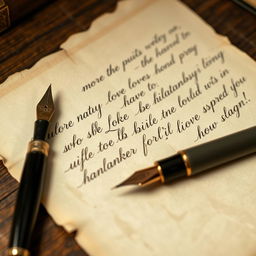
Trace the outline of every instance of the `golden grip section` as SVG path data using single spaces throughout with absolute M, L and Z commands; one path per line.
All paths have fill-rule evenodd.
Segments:
M 29 256 L 30 254 L 28 250 L 23 248 L 17 247 L 11 247 L 13 248 L 9 248 L 7 251 L 7 256 Z
M 165 178 L 162 171 L 162 167 L 156 162 L 157 168 L 158 174 L 159 172 L 160 181 L 163 183 L 165 183 Z
M 48 156 L 49 149 L 49 145 L 46 141 L 40 140 L 34 140 L 30 142 L 28 146 L 28 153 L 31 152 L 40 152 L 44 154 L 46 156 Z

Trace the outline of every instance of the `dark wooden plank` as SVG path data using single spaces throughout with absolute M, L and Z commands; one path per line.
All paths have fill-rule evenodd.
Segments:
M 87 1 L 79 0 L 74 1 L 62 0 L 54 2 L 35 14 L 1 35 L 0 44 L 0 84 L 10 75 L 14 73 L 30 67 L 43 57 L 59 49 L 59 45 L 67 39 L 72 34 L 88 29 L 92 22 L 97 17 L 104 13 L 109 12 L 114 10 L 116 4 L 116 0 L 106 0 L 108 1 L 92 0 Z
M 7 170 L 4 166 L 0 160 L 0 202 L 5 199 L 8 195 L 12 193 L 18 188 L 18 184 L 14 179 L 10 179 L 10 175 Z
M 5 33 L 0 35 L 0 83 L 4 81 L 10 75 L 14 73 L 33 66 L 39 59 L 59 49 L 59 45 L 65 41 L 71 34 L 85 30 L 89 28 L 92 21 L 97 17 L 103 13 L 113 11 L 116 5 L 117 0 L 89 0 L 85 1 L 79 0 L 74 1 L 66 0 L 57 0 L 29 17 L 21 22 L 13 28 Z M 229 0 L 184 0 L 182 1 L 195 11 L 219 33 L 228 36 L 231 42 L 254 58 L 256 58 L 256 33 L 255 28 L 256 20 L 254 16 Z M 43 207 L 41 207 L 33 241 L 33 255 L 42 256 L 83 256 L 87 255 L 75 242 L 73 236 L 68 234 L 60 227 L 56 225 Z M 5 251 L 7 247 L 9 233 L 18 184 L 0 164 L 0 255 L 5 255 Z

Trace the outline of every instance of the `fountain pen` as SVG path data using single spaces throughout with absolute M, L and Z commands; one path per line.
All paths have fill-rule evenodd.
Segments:
M 136 172 L 121 183 L 114 187 L 115 188 L 128 185 L 134 185 L 145 186 L 156 183 L 169 183 L 179 178 L 188 177 L 221 165 L 231 161 L 256 152 L 256 126 L 241 131 L 206 143 L 183 150 L 172 156 L 159 161 L 155 162 L 154 166 Z
M 54 112 L 54 105 L 52 97 L 51 86 L 49 86 L 43 97 L 37 105 L 37 119 L 34 125 L 34 135 L 32 140 L 29 144 L 21 178 L 13 219 L 8 248 L 7 253 L 8 256 L 30 256 L 29 248 L 33 230 L 36 220 L 39 208 L 45 175 L 45 165 L 49 150 L 49 145 L 45 140 L 50 120 Z

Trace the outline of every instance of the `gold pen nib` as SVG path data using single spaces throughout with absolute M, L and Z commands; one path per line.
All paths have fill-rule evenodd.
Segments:
M 146 186 L 161 181 L 160 173 L 159 172 L 157 166 L 153 166 L 142 170 L 137 171 L 128 178 L 121 183 L 114 187 L 115 188 L 122 187 L 120 186 L 133 185 Z
M 54 106 L 52 94 L 51 89 L 51 85 L 50 85 L 44 95 L 40 101 L 37 106 L 37 119 L 39 120 L 43 120 L 50 121 L 51 118 L 54 112 Z

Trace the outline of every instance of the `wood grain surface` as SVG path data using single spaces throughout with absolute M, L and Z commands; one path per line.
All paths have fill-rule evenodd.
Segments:
M 0 83 L 4 82 L 11 74 L 31 67 L 44 56 L 59 50 L 59 46 L 72 34 L 82 31 L 87 30 L 95 19 L 102 14 L 107 12 L 111 12 L 115 10 L 117 0 L 89 0 L 85 1 L 81 0 L 72 1 L 68 0 L 57 0 L 42 9 L 19 22 L 19 24 L 0 35 Z M 182 0 L 198 14 L 219 33 L 228 36 L 231 42 L 239 48 L 255 59 L 256 57 L 256 18 L 250 13 L 228 0 Z M 32 255 L 37 256 L 84 256 L 89 255 L 77 245 L 74 239 L 75 234 L 69 234 L 65 232 L 63 228 L 56 225 L 43 207 L 41 206 L 32 244 L 33 244 Z M 0 256 L 6 255 L 7 244 L 18 184 L 9 174 L 0 162 Z M 5 121 L 1 119 L 0 124 Z M 1 109 L 0 113 L 5 110 Z

